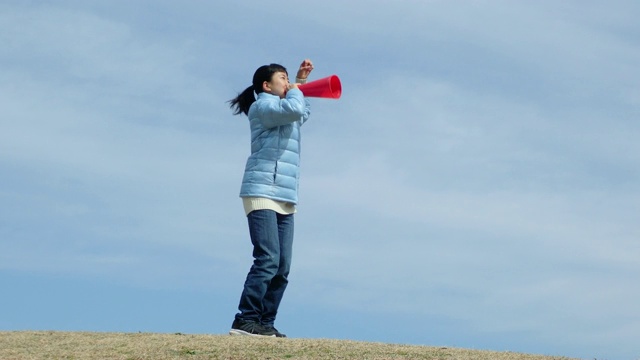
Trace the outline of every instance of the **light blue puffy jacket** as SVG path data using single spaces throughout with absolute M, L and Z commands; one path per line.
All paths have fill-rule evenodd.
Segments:
M 247 160 L 239 197 L 260 197 L 297 204 L 298 200 L 298 191 L 300 148 L 300 127 L 308 118 L 310 114 L 310 105 L 299 89 L 290 89 L 284 99 L 268 93 L 260 93 L 248 112 L 251 134 L 251 154 Z

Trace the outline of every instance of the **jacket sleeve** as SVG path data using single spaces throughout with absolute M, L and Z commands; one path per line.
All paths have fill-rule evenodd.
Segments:
M 299 89 L 290 89 L 287 93 L 285 98 L 277 101 L 267 101 L 260 104 L 257 115 L 260 121 L 265 128 L 270 128 L 289 124 L 300 120 L 303 124 L 308 119 L 310 112 L 310 107 L 309 103 L 304 97 L 302 93 Z
M 305 109 L 304 114 L 301 120 L 301 125 L 305 123 L 308 119 L 310 115 L 310 105 L 309 101 L 305 98 L 304 99 L 305 105 Z

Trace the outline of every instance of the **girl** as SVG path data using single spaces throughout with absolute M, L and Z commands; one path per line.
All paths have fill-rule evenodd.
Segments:
M 299 89 L 297 83 L 305 83 L 314 66 L 309 59 L 302 61 L 296 76 L 296 83 L 289 82 L 287 70 L 282 65 L 272 64 L 259 67 L 254 74 L 253 83 L 235 98 L 229 101 L 235 115 L 243 113 L 249 117 L 251 135 L 251 153 L 247 160 L 240 193 L 247 216 L 254 260 L 246 279 L 235 319 L 229 335 L 245 335 L 287 337 L 274 327 L 277 311 L 287 285 L 291 262 L 294 224 L 293 216 L 296 210 L 299 173 L 300 127 L 310 116 L 310 105 Z

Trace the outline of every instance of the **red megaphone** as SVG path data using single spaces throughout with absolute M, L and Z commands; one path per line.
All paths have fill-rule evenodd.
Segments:
M 336 99 L 340 98 L 342 91 L 341 82 L 337 75 L 332 75 L 327 77 L 299 85 L 299 89 L 303 92 L 304 96 L 310 97 L 314 97 Z

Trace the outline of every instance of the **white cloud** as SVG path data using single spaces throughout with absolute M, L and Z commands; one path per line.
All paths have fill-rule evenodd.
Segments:
M 233 228 L 237 223 L 226 219 L 235 213 L 241 214 L 241 207 L 227 211 L 213 206 L 223 198 L 213 191 L 217 186 L 236 189 L 235 177 L 227 175 L 241 172 L 240 145 L 231 134 L 212 141 L 216 131 L 234 124 L 216 124 L 224 104 L 217 90 L 189 70 L 195 56 L 189 44 L 180 45 L 139 37 L 129 26 L 86 12 L 53 8 L 26 9 L 3 13 L 3 33 L 11 46 L 4 47 L 2 58 L 10 65 L 1 71 L 2 131 L 0 135 L 0 158 L 5 167 L 5 180 L 10 182 L 3 195 L 6 236 L 19 241 L 5 244 L 5 267 L 32 267 L 52 271 L 68 271 L 76 267 L 112 270 L 112 262 L 99 259 L 138 259 L 131 266 L 140 267 L 149 260 L 127 254 L 131 242 L 147 248 L 155 246 L 195 248 L 213 258 L 238 245 L 211 240 L 214 234 L 237 233 Z M 103 247 L 104 255 L 92 255 L 92 247 Z M 44 243 L 48 253 L 31 250 Z M 23 26 L 28 30 L 23 33 L 12 32 Z M 141 270 L 150 278 L 155 270 Z M 238 196 L 230 191 L 228 196 L 236 201 Z M 213 106 L 214 101 L 221 103 L 220 109 Z
M 616 130 L 586 109 L 549 109 L 544 103 L 520 102 L 506 94 L 483 94 L 426 78 L 395 76 L 377 79 L 354 90 L 347 105 L 336 111 L 323 109 L 333 105 L 326 102 L 307 128 L 302 195 L 305 215 L 316 220 L 322 214 L 335 214 L 321 225 L 311 226 L 301 245 L 300 277 L 313 280 L 304 299 L 359 311 L 437 314 L 463 320 L 486 332 L 533 332 L 554 342 L 553 336 L 546 337 L 547 324 L 561 322 L 566 332 L 582 323 L 579 335 L 563 337 L 577 345 L 586 338 L 597 341 L 601 334 L 637 326 L 637 307 L 631 303 L 640 293 L 618 281 L 610 281 L 610 276 L 626 278 L 640 272 L 637 262 L 640 250 L 635 244 L 639 231 L 632 214 L 637 213 L 638 193 L 634 183 L 636 158 L 634 134 L 638 128 L 624 121 L 618 124 L 631 130 L 624 132 Z

